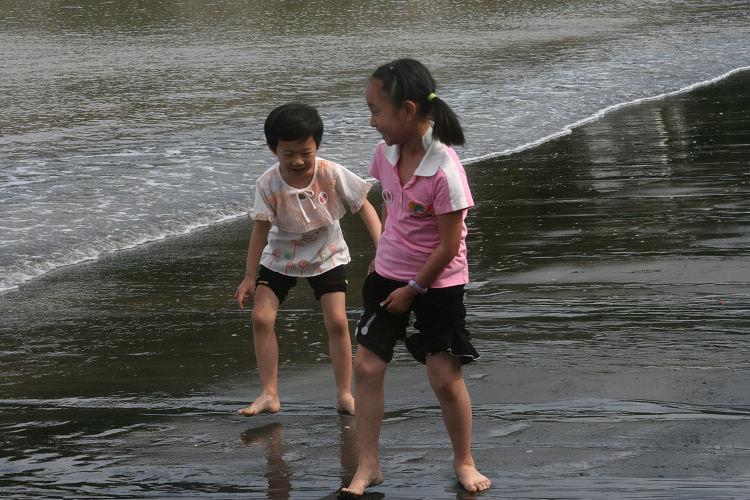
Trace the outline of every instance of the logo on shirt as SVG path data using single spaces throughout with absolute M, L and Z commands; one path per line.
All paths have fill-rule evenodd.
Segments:
M 384 189 L 382 193 L 382 197 L 385 203 L 390 204 L 393 202 L 393 195 L 389 190 L 385 189 Z
M 318 196 L 318 200 L 321 205 L 325 205 L 328 201 L 328 194 L 325 192 L 320 192 Z
M 425 208 L 422 204 L 412 201 L 411 200 L 408 204 L 408 209 L 413 212 L 417 214 L 422 214 L 425 212 Z
M 422 219 L 433 216 L 433 208 L 430 206 L 426 207 L 422 204 L 418 202 L 412 201 L 408 201 L 407 208 L 410 213 L 408 217 L 415 219 Z

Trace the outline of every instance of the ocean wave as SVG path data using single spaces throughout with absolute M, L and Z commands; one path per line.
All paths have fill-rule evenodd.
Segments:
M 195 217 L 174 220 L 157 224 L 142 232 L 127 234 L 111 235 L 100 241 L 72 245 L 49 256 L 30 258 L 7 267 L 0 278 L 0 293 L 16 290 L 23 284 L 48 274 L 61 268 L 96 260 L 119 251 L 126 250 L 174 237 L 187 235 L 194 231 L 224 222 L 246 216 L 248 211 L 239 206 L 202 214 Z
M 186 235 L 194 231 L 247 215 L 247 208 L 238 204 L 236 206 L 204 212 L 197 215 L 157 223 L 144 230 L 128 232 L 109 236 L 99 241 L 75 244 L 48 256 L 30 258 L 6 267 L 0 277 L 0 293 L 14 290 L 23 284 L 65 267 L 99 259 L 117 252 L 164 240 L 171 237 Z M 463 163 L 467 165 L 481 161 L 513 154 L 525 151 L 570 134 L 577 128 L 600 119 L 606 115 L 623 108 L 660 100 L 685 93 L 720 82 L 738 73 L 750 70 L 750 66 L 742 66 L 726 72 L 718 76 L 694 83 L 675 90 L 611 105 L 566 126 L 556 132 L 526 143 L 506 149 L 464 159 Z M 130 155 L 135 153 L 129 151 L 116 153 L 122 155 Z
M 674 96 L 687 93 L 702 87 L 713 85 L 741 72 L 750 71 L 750 66 L 742 66 L 729 71 L 719 76 L 694 83 L 676 90 L 636 99 L 607 106 L 589 116 L 565 126 L 560 130 L 536 140 L 525 143 L 521 145 L 499 151 L 484 154 L 480 156 L 463 159 L 462 163 L 466 165 L 494 158 L 506 156 L 529 150 L 556 139 L 570 134 L 576 129 L 586 124 L 599 120 L 608 114 L 626 107 L 636 106 L 643 103 L 657 101 Z

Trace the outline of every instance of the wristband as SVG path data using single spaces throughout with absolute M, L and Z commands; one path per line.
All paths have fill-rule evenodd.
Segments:
M 408 281 L 408 285 L 412 287 L 415 290 L 421 295 L 425 295 L 428 291 L 428 289 L 423 287 L 417 283 L 413 278 Z

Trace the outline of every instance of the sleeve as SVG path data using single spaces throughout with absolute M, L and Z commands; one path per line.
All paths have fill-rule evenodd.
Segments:
M 276 218 L 275 211 L 267 193 L 266 184 L 266 176 L 261 176 L 256 183 L 254 203 L 251 213 L 252 220 L 262 220 L 271 222 L 272 224 L 276 224 Z
M 344 167 L 337 164 L 337 173 L 336 190 L 338 194 L 349 206 L 352 213 L 358 212 L 361 207 L 366 200 L 369 191 L 372 185 Z
M 439 215 L 462 210 L 472 207 L 474 204 L 466 176 L 463 169 L 451 162 L 445 165 L 439 169 L 435 179 L 435 199 L 434 206 L 436 215 Z

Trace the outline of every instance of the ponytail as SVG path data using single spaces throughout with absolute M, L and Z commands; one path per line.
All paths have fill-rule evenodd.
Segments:
M 433 138 L 447 145 L 463 145 L 465 142 L 463 130 L 458 117 L 448 104 L 435 95 L 434 97 L 427 101 L 428 105 L 426 109 L 433 121 Z
M 373 73 L 372 77 L 382 80 L 383 88 L 390 96 L 395 107 L 400 108 L 407 99 L 417 104 L 419 109 L 433 121 L 433 138 L 447 145 L 463 145 L 465 141 L 463 130 L 458 117 L 448 104 L 435 95 L 436 84 L 428 69 L 421 63 L 412 59 L 399 59 L 389 63 L 382 65 Z

